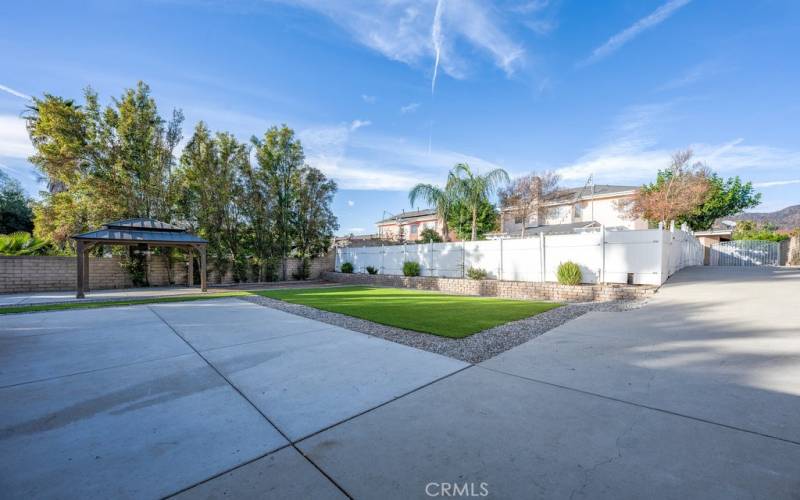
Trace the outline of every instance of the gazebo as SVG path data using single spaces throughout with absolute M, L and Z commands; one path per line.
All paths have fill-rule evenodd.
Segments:
M 77 298 L 84 298 L 89 285 L 89 268 L 88 251 L 99 245 L 118 245 L 142 247 L 146 248 L 150 246 L 182 248 L 191 254 L 192 250 L 197 250 L 199 254 L 201 267 L 200 271 L 201 291 L 207 292 L 207 276 L 206 253 L 207 241 L 176 226 L 152 219 L 144 218 L 122 220 L 108 223 L 100 229 L 76 235 L 71 238 L 77 242 Z M 190 257 L 187 282 L 189 286 L 193 286 L 193 259 Z

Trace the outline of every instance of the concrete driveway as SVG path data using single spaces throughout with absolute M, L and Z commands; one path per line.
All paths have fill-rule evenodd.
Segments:
M 800 484 L 800 271 L 694 268 L 681 271 L 642 309 L 621 313 L 591 313 L 482 364 L 474 366 L 234 299 L 180 304 L 7 316 L 0 319 L 0 489 L 6 497 L 156 497 L 176 493 L 189 498 L 251 497 L 290 498 L 428 498 L 461 492 L 504 498 L 799 498 Z
M 442 483 L 468 485 L 480 494 L 481 483 L 495 498 L 800 498 L 800 270 L 766 270 L 690 268 L 673 277 L 650 304 L 638 310 L 621 313 L 591 313 L 486 362 L 460 372 L 398 400 L 299 443 L 299 448 L 346 491 L 357 498 L 425 498 L 426 492 L 441 493 Z
M 466 366 L 458 361 L 235 299 L 187 303 L 15 315 L 0 317 L 0 490 L 3 498 L 115 498 L 120 497 L 155 498 L 173 494 L 236 468 L 233 478 L 246 474 L 246 481 L 234 479 L 238 488 L 245 484 L 278 497 L 340 497 L 343 493 L 290 444 L 423 386 Z M 226 484 L 224 476 L 211 487 Z

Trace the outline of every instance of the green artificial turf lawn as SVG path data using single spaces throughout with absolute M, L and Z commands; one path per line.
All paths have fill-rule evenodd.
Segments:
M 24 313 L 46 311 L 54 311 L 76 309 L 88 309 L 108 307 L 136 305 L 158 303 L 180 302 L 213 299 L 217 298 L 234 297 L 250 295 L 250 292 L 237 291 L 232 292 L 207 293 L 202 295 L 189 295 L 154 298 L 129 299 L 87 302 L 77 302 L 46 304 L 37 304 L 0 307 L 0 314 Z
M 513 300 L 479 297 L 448 295 L 432 292 L 392 288 L 377 288 L 365 286 L 347 286 L 345 287 L 272 290 L 253 292 L 263 296 L 343 314 L 391 326 L 453 338 L 461 338 L 498 325 L 532 316 L 560 306 L 556 303 Z

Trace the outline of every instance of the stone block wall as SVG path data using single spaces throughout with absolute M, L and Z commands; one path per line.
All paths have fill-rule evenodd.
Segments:
M 411 277 L 392 275 L 349 274 L 336 272 L 326 272 L 321 276 L 328 281 L 350 284 L 362 284 L 427 290 L 460 295 L 487 296 L 514 299 L 537 300 L 549 300 L 563 302 L 580 302 L 642 299 L 655 293 L 657 287 L 645 285 L 628 285 L 606 284 L 567 286 L 555 283 L 488 280 L 476 280 L 453 278 L 421 277 Z
M 76 286 L 76 258 L 55 256 L 0 256 L 0 293 L 18 293 L 74 290 Z M 90 273 L 89 288 L 94 290 L 132 287 L 133 284 L 127 272 L 121 267 L 121 256 L 89 258 Z M 148 277 L 151 286 L 183 285 L 187 283 L 187 262 L 183 260 L 173 261 L 171 269 L 167 257 L 162 255 L 150 255 L 148 259 Z M 334 254 L 329 254 L 311 261 L 311 279 L 318 279 L 323 272 L 333 270 Z M 234 283 L 232 273 L 228 270 L 220 282 L 217 272 L 209 264 L 208 277 L 209 285 Z M 287 259 L 288 280 L 299 265 L 298 259 Z M 200 285 L 197 279 L 194 285 Z

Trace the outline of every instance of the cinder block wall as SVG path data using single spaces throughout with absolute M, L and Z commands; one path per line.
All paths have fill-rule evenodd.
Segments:
M 14 293 L 74 290 L 76 286 L 76 257 L 26 256 L 18 257 L 0 256 L 0 293 Z M 89 258 L 90 274 L 89 287 L 94 290 L 132 287 L 133 284 L 127 272 L 121 266 L 121 256 Z M 174 261 L 170 269 L 168 258 L 162 255 L 148 256 L 148 276 L 151 286 L 181 285 L 187 283 L 187 262 L 183 260 Z M 334 254 L 330 254 L 312 260 L 310 279 L 318 279 L 323 272 L 333 270 L 334 262 Z M 233 274 L 228 269 L 220 283 L 217 272 L 209 265 L 208 284 L 233 284 Z M 288 280 L 299 265 L 298 259 L 287 259 Z
M 579 302 L 641 299 L 653 294 L 658 287 L 645 285 L 620 285 L 612 284 L 568 286 L 556 283 L 486 280 L 478 280 L 451 278 L 423 277 L 411 277 L 392 275 L 351 274 L 334 272 L 325 272 L 322 277 L 328 281 L 351 284 L 363 284 L 437 291 L 450 294 L 499 297 L 513 299 L 536 300 L 550 300 L 562 302 Z

